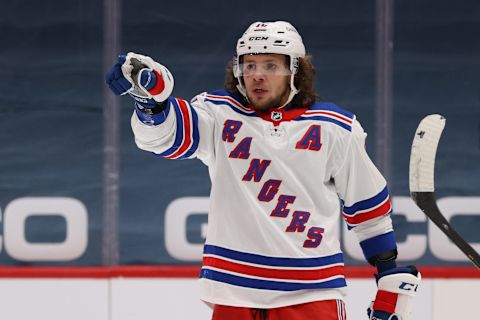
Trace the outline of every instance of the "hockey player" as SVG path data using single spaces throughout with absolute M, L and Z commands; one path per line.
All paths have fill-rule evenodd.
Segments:
M 122 56 L 106 75 L 106 82 L 116 95 L 128 95 L 136 101 L 131 123 L 138 147 L 169 159 L 197 158 L 207 165 L 212 183 L 207 234 L 200 277 L 201 299 L 214 305 L 213 319 L 243 320 L 252 319 L 287 320 L 319 319 L 324 320 L 345 319 L 344 297 L 346 287 L 343 258 L 340 246 L 338 216 L 342 215 L 351 230 L 356 234 L 367 261 L 378 269 L 377 281 L 378 292 L 368 311 L 370 319 L 410 319 L 412 301 L 421 277 L 414 267 L 398 268 L 395 263 L 397 251 L 390 215 L 391 205 L 385 180 L 370 160 L 364 147 L 366 135 L 354 114 L 328 102 L 318 102 L 313 87 L 314 70 L 310 56 L 306 55 L 302 38 L 289 22 L 254 22 L 238 40 L 235 56 L 227 69 L 226 89 L 199 94 L 189 102 L 172 96 L 174 80 L 167 68 L 148 57 L 133 52 Z

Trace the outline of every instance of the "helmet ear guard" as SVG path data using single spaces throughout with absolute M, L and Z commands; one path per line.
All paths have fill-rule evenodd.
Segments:
M 299 59 L 305 57 L 305 48 L 301 37 L 297 31 L 290 23 L 283 21 L 278 21 L 274 22 L 256 22 L 250 25 L 241 38 L 237 41 L 236 54 L 233 60 L 233 73 L 238 82 L 237 87 L 239 91 L 248 101 L 240 67 L 241 57 L 248 54 L 281 54 L 289 57 L 289 68 L 291 72 L 290 79 L 290 94 L 287 100 L 282 107 L 288 104 L 299 91 L 294 84 L 294 75 L 298 72 L 299 64 Z

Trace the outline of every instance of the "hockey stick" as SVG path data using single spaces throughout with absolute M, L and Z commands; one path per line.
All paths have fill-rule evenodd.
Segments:
M 446 119 L 442 116 L 437 114 L 433 114 L 426 117 L 421 121 L 416 131 L 413 141 L 410 159 L 409 180 L 411 197 L 417 205 L 441 230 L 472 262 L 476 267 L 480 269 L 480 255 L 455 231 L 451 225 L 442 214 L 437 206 L 434 191 L 434 171 L 436 151 L 440 137 L 444 128 Z

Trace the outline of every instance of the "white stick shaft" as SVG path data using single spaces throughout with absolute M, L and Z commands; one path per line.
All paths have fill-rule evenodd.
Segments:
M 410 161 L 410 169 L 409 178 L 410 192 L 434 192 L 434 174 L 435 160 L 438 143 L 441 135 L 444 128 L 446 119 L 442 116 L 437 114 L 433 114 L 424 118 L 420 123 L 417 129 L 413 140 Z

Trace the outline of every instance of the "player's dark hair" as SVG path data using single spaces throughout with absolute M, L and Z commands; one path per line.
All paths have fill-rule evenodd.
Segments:
M 293 108 L 298 108 L 307 107 L 322 99 L 315 91 L 314 84 L 315 74 L 316 72 L 313 64 L 311 55 L 307 55 L 304 57 L 299 59 L 299 67 L 297 72 L 294 77 L 294 83 L 299 92 L 295 95 L 290 104 Z M 234 77 L 233 70 L 233 62 L 231 61 L 226 65 L 225 84 L 225 89 L 232 92 L 238 96 L 243 97 L 237 88 L 238 80 Z

